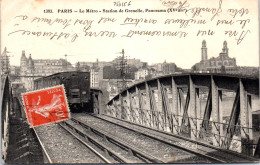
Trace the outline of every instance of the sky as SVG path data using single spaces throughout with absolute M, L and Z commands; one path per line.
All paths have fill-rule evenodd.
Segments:
M 190 9 L 187 15 L 183 13 L 151 12 L 133 13 L 125 12 L 126 9 L 131 10 L 139 10 L 151 9 L 166 10 L 170 7 L 164 4 L 164 0 L 143 0 L 119 1 L 122 2 L 130 2 L 130 6 L 114 6 L 114 1 L 94 0 L 18 0 L 14 1 L 6 0 L 1 0 L 1 53 L 5 46 L 9 52 L 11 65 L 19 65 L 22 50 L 25 50 L 27 58 L 30 53 L 33 59 L 57 59 L 64 58 L 67 53 L 67 59 L 73 64 L 79 61 L 87 61 L 94 62 L 97 58 L 100 61 L 110 61 L 120 55 L 119 53 L 123 48 L 128 58 L 136 58 L 149 64 L 168 62 L 173 62 L 179 67 L 186 69 L 190 68 L 201 59 L 201 49 L 202 41 L 206 39 L 208 51 L 208 58 L 217 57 L 222 50 L 223 42 L 227 40 L 229 51 L 229 56 L 236 59 L 238 66 L 259 66 L 259 59 L 258 0 L 253 0 L 249 1 L 243 0 L 238 1 L 230 0 L 214 0 L 210 1 L 202 0 L 188 0 L 184 5 L 188 5 L 185 9 Z M 204 19 L 208 22 L 205 24 L 194 24 L 190 23 L 187 27 L 180 27 L 180 24 L 165 24 L 166 19 L 180 19 L 187 20 L 192 19 L 197 20 Z M 92 20 L 90 29 L 86 32 L 96 32 L 105 31 L 114 32 L 118 35 L 113 38 L 104 36 L 94 37 L 85 36 L 84 27 L 86 29 Z M 121 37 L 124 35 L 131 34 L 135 31 L 161 31 L 161 36 L 139 35 L 134 35 L 131 37 Z M 211 9 L 217 9 L 221 8 L 221 12 L 210 22 L 214 12 L 202 12 L 194 17 L 192 17 L 197 8 L 206 8 Z M 53 21 L 57 18 L 70 23 L 65 29 L 63 24 L 56 23 L 50 25 L 43 21 L 37 22 L 38 18 L 45 18 Z M 162 33 L 167 31 L 188 33 L 186 37 L 174 36 L 162 36 Z M 64 35 L 57 40 L 57 36 L 50 40 L 50 37 L 43 36 L 43 32 L 50 32 Z M 215 26 L 218 20 L 234 21 L 233 25 L 221 25 Z M 130 18 L 139 20 L 138 24 L 124 24 L 126 18 Z M 104 13 L 103 9 L 123 10 L 123 13 Z M 21 30 L 33 32 L 42 32 L 39 37 L 26 33 L 23 35 Z M 79 9 L 84 10 L 88 9 L 97 10 L 97 13 L 79 13 Z M 169 1 L 176 7 L 185 2 L 185 0 L 179 1 Z M 238 34 L 234 36 L 225 35 L 225 31 L 236 31 Z M 248 20 L 247 24 L 243 28 L 238 20 Z M 208 32 L 208 34 L 196 36 L 199 30 Z M 237 45 L 237 40 L 241 34 L 245 36 L 241 42 Z M 105 19 L 110 17 L 110 21 L 98 23 L 102 17 Z M 43 13 L 47 9 L 51 9 L 54 13 Z M 76 33 L 77 37 L 73 43 L 71 40 Z M 214 31 L 214 35 L 208 35 L 209 30 Z M 64 13 L 66 8 L 68 12 L 72 9 L 72 13 Z M 232 9 L 233 13 L 227 13 L 228 9 Z M 64 33 L 68 34 L 66 39 Z M 112 22 L 112 18 L 117 21 Z M 147 22 L 143 21 L 147 18 Z

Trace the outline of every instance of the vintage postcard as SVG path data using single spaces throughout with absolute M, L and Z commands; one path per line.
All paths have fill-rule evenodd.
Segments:
M 259 69 L 259 5 L 257 0 L 125 0 L 20 0 L 13 1 L 0 0 L 1 10 L 0 9 L 1 66 L 2 163 L 13 164 L 58 163 L 98 164 L 111 163 L 259 163 L 260 153 L 260 126 Z

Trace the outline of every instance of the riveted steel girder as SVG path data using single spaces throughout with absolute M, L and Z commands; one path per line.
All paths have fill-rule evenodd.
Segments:
M 194 73 L 190 74 L 178 74 L 170 75 L 154 78 L 148 81 L 141 82 L 130 87 L 116 96 L 108 102 L 110 114 L 120 118 L 119 113 L 123 112 L 122 109 L 127 114 L 125 120 L 144 125 L 156 129 L 169 132 L 175 134 L 183 135 L 190 138 L 195 139 L 203 138 L 205 132 L 206 133 L 208 142 L 216 146 L 229 149 L 234 140 L 234 135 L 236 136 L 236 140 L 241 141 L 242 152 L 252 156 L 252 148 L 248 147 L 253 137 L 252 128 L 252 110 L 254 106 L 252 99 L 259 95 L 259 77 L 249 77 L 237 75 L 213 74 L 202 74 Z M 236 93 L 232 109 L 230 108 L 231 113 L 230 118 L 227 123 L 223 123 L 223 109 L 227 110 L 227 106 L 224 105 L 227 96 L 226 93 Z M 239 135 L 234 130 L 240 129 Z M 224 117 L 226 122 L 227 116 Z
M 197 138 L 199 134 L 200 126 L 201 121 L 197 119 L 200 117 L 200 107 L 199 94 L 199 90 L 197 87 L 196 89 L 191 76 L 189 78 L 189 89 L 190 99 L 188 113 L 190 124 L 191 133 L 191 137 L 192 139 L 196 139 Z
M 242 79 L 240 79 L 239 82 L 240 101 L 240 121 L 241 125 L 240 129 L 241 133 L 242 149 L 242 153 L 244 153 L 247 155 L 253 156 L 253 149 L 252 145 L 250 145 L 253 141 L 253 130 L 247 128 L 252 128 L 252 105 L 251 96 L 247 94 L 247 92 L 246 90 Z
M 171 113 L 172 115 L 171 114 L 172 126 L 172 132 L 175 134 L 179 134 L 180 132 L 180 127 L 181 119 L 180 114 L 181 116 L 181 111 L 178 105 L 179 105 L 178 101 L 179 99 L 177 98 L 179 98 L 177 86 L 174 78 L 173 77 L 171 78 L 172 82 L 172 87 L 171 85 L 172 93 L 172 105 L 171 103 L 172 107 Z
M 223 135 L 223 127 L 220 123 L 224 122 L 223 121 L 222 110 L 222 93 L 220 89 L 219 91 L 218 85 L 217 85 L 215 80 L 213 76 L 211 78 L 211 90 L 212 110 L 211 117 L 212 115 L 212 127 L 213 141 L 213 145 L 217 146 L 221 146 L 221 138 Z

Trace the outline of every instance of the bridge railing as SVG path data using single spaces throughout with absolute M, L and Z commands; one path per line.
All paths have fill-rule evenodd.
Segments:
M 179 135 L 185 136 L 190 138 L 190 133 L 198 134 L 199 138 L 205 142 L 209 144 L 213 144 L 213 138 L 217 139 L 221 139 L 220 147 L 240 152 L 241 148 L 242 141 L 240 135 L 242 130 L 245 133 L 251 131 L 259 131 L 260 126 L 254 126 L 250 128 L 248 127 L 244 127 L 241 125 L 230 125 L 227 123 L 222 123 L 209 120 L 201 119 L 203 118 L 198 118 L 188 117 L 188 119 L 194 123 L 198 121 L 200 122 L 200 130 L 190 128 L 188 125 L 182 125 L 178 122 L 184 117 L 181 115 L 172 114 L 170 113 L 165 115 L 163 112 L 149 110 L 141 109 L 137 112 L 129 107 L 123 107 L 125 108 L 129 108 L 129 112 L 112 111 L 108 109 L 105 110 L 104 113 L 106 115 L 130 121 L 130 122 L 144 126 L 171 133 L 176 133 Z M 216 134 L 212 131 L 212 127 L 215 127 L 215 129 L 220 129 L 221 126 L 225 132 L 233 131 L 233 136 L 238 136 L 236 140 L 234 137 L 231 138 L 226 136 L 221 136 L 220 134 Z M 255 150 L 258 143 L 251 144 L 248 136 L 247 141 L 243 141 L 243 143 L 247 143 L 246 145 L 251 148 Z M 203 129 L 202 125 L 203 121 L 208 123 L 206 124 L 207 129 Z M 230 126 L 230 128 L 227 127 Z
M 252 156 L 255 150 L 256 138 L 253 133 L 260 130 L 257 126 L 253 126 L 252 119 L 252 110 L 255 109 L 254 99 L 256 98 L 256 103 L 260 108 L 259 97 L 259 78 L 237 77 L 233 75 L 187 74 L 184 75 L 170 75 L 146 81 L 136 84 L 122 92 L 111 100 L 104 111 L 104 114 L 108 115 L 134 123 L 142 125 L 153 129 L 187 137 L 193 140 L 202 141 L 206 143 L 211 144 L 217 147 L 242 153 Z M 226 100 L 226 95 L 230 95 L 232 92 L 232 99 L 227 103 L 233 105 L 227 106 Z M 201 101 L 204 100 L 205 104 L 203 107 Z
M 12 90 L 10 86 L 10 82 L 9 77 L 6 73 L 5 75 L 1 75 L 1 109 L 2 135 L 2 162 L 4 162 L 6 161 L 7 153 L 7 149 L 9 141 L 9 129 L 10 127 L 9 122 L 9 118 L 11 114 L 12 108 Z

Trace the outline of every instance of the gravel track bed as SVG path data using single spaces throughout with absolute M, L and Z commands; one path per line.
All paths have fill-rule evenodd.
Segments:
M 48 125 L 44 125 L 36 128 L 35 129 L 39 136 L 42 142 L 50 156 L 54 164 L 55 163 L 104 163 L 100 158 L 96 156 L 93 152 L 86 147 L 82 145 L 79 141 L 74 138 L 66 131 L 58 125 L 56 124 L 52 124 Z
M 193 163 L 210 163 L 210 161 L 198 156 L 176 148 L 158 141 L 140 134 L 126 129 L 116 125 L 97 118 L 84 114 L 73 114 L 72 117 L 76 117 L 75 118 L 100 128 L 104 131 L 110 132 L 109 133 L 114 136 L 121 137 L 123 141 L 124 140 L 129 143 L 150 154 L 158 158 L 159 159 L 169 162 L 174 162 L 174 163 L 178 162 Z
M 118 162 L 114 160 L 114 159 L 107 154 L 104 152 L 106 151 L 104 151 L 95 145 L 91 142 L 90 142 L 84 138 L 80 136 L 77 137 L 82 140 L 89 145 L 93 149 L 100 154 L 105 158 L 112 163 L 118 163 Z M 68 126 L 63 124 L 63 128 L 64 126 L 67 130 L 68 129 L 73 132 L 73 130 L 69 127 Z
M 66 121 L 74 127 L 80 130 L 85 133 L 90 135 L 95 138 L 98 142 L 100 142 L 106 146 L 107 146 L 120 155 L 124 157 L 130 162 L 133 163 L 143 163 L 143 161 L 142 161 L 136 157 L 131 155 L 126 151 L 114 144 L 106 140 L 105 139 L 105 138 L 98 135 L 76 123 L 70 120 Z

